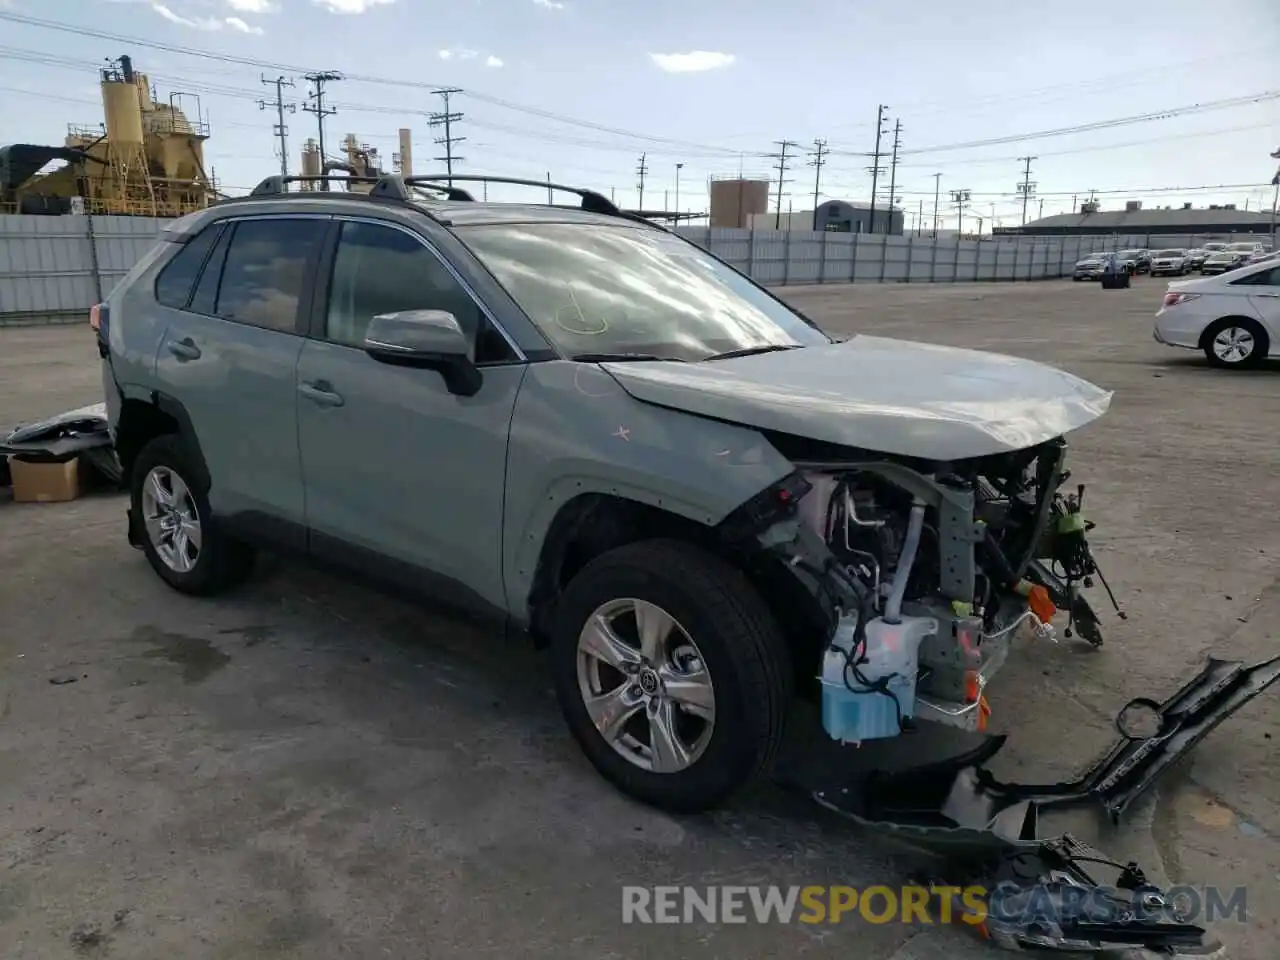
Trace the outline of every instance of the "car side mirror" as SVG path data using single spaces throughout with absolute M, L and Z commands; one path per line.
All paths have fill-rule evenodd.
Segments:
M 440 373 L 451 393 L 462 396 L 473 396 L 479 391 L 483 377 L 473 361 L 471 347 L 455 316 L 447 311 L 433 310 L 412 310 L 373 316 L 367 328 L 364 341 L 364 351 L 376 361 L 390 365 L 434 370 Z

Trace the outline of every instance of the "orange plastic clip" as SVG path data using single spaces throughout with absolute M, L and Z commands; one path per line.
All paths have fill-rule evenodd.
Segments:
M 1047 589 L 1041 585 L 1034 585 L 1027 594 L 1028 605 L 1034 615 L 1039 619 L 1042 624 L 1049 624 L 1057 613 L 1057 609 L 1051 599 Z

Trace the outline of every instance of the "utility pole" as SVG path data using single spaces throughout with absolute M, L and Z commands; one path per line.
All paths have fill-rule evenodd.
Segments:
M 1040 198 L 1039 200 L 1038 219 L 1043 219 L 1044 198 Z
M 938 235 L 939 219 L 939 200 L 941 172 L 938 172 L 933 175 L 935 180 L 935 199 L 933 213 L 933 237 L 936 241 Z
M 885 234 L 892 233 L 894 206 L 898 199 L 895 195 L 896 183 L 896 171 L 899 149 L 901 145 L 900 137 L 901 131 L 901 120 L 895 121 L 890 168 L 890 177 L 888 223 Z
M 642 214 L 644 209 L 643 202 L 645 180 L 648 172 L 648 168 L 646 162 L 646 154 L 642 153 L 637 166 L 636 171 L 638 178 L 639 210 Z
M 1280 207 L 1280 168 L 1279 166 L 1271 182 L 1275 189 L 1273 195 L 1273 204 L 1271 214 L 1271 223 L 1272 245 L 1273 250 L 1280 249 L 1277 245 L 1277 227 L 1278 207 Z M 1271 159 L 1280 160 L 1280 146 L 1270 154 Z
M 283 97 L 283 87 L 295 87 L 293 80 L 287 80 L 282 75 L 274 80 L 269 80 L 261 74 L 261 81 L 263 85 L 274 86 L 276 91 L 274 103 L 270 104 L 265 100 L 258 100 L 259 110 L 265 110 L 271 105 L 275 107 L 277 114 L 277 121 L 273 126 L 273 135 L 278 139 L 281 172 L 281 176 L 288 176 L 287 128 L 284 121 L 284 115 L 286 111 L 292 114 L 296 112 L 296 102 L 285 103 Z
M 305 112 L 313 113 L 317 117 L 318 144 L 322 169 L 325 157 L 324 117 L 336 114 L 336 109 L 324 107 L 325 83 L 343 80 L 343 76 L 334 70 L 306 74 L 303 78 L 313 86 L 302 108 Z M 327 189 L 327 184 L 322 184 L 322 189 Z
M 868 231 L 870 233 L 875 233 L 875 222 L 877 181 L 879 174 L 885 172 L 884 168 L 880 166 L 880 161 L 883 155 L 881 149 L 881 142 L 884 131 L 885 114 L 888 108 L 886 105 L 878 105 L 877 115 L 875 147 L 872 156 L 872 165 L 866 169 L 872 176 Z
M 923 220 L 923 197 L 918 202 L 918 210 L 916 220 L 916 237 L 922 236 L 921 235 Z
M 826 141 L 822 139 L 814 139 L 814 147 L 809 164 L 815 168 L 815 175 L 813 199 L 814 208 L 812 229 L 816 232 L 818 228 L 817 222 L 822 168 L 826 161 Z
M 433 139 L 435 144 L 443 146 L 445 155 L 432 158 L 446 164 L 447 185 L 452 186 L 453 163 L 465 159 L 454 154 L 454 144 L 463 142 L 466 138 L 452 136 L 452 124 L 464 118 L 461 112 L 451 112 L 449 99 L 452 94 L 463 92 L 458 88 L 443 88 L 433 91 L 442 98 L 444 108 L 443 111 L 430 114 L 428 120 L 429 127 L 433 128 L 443 126 L 445 136 Z
M 675 212 L 677 215 L 675 222 L 677 226 L 679 223 L 680 203 L 679 199 L 680 181 L 680 173 L 684 165 L 684 162 L 679 162 L 675 164 Z
M 958 234 L 963 234 L 963 213 L 965 205 L 970 199 L 971 192 L 967 189 L 951 191 L 952 203 L 957 209 L 957 216 Z
M 775 142 L 780 148 L 780 152 L 772 156 L 778 161 L 774 169 L 778 171 L 777 192 L 775 211 L 775 229 L 781 229 L 781 210 L 784 185 L 788 181 L 785 176 L 789 159 L 788 154 L 789 149 L 798 146 L 794 141 L 784 140 Z
M 1028 200 L 1034 195 L 1036 183 L 1030 180 L 1031 164 L 1038 157 L 1032 156 L 1018 158 L 1024 163 L 1024 172 L 1022 181 L 1017 184 L 1017 193 L 1022 199 L 1022 206 L 1021 225 L 1025 226 Z

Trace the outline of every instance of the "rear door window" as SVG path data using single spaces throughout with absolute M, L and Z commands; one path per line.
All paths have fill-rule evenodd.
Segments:
M 209 253 L 221 231 L 221 224 L 214 224 L 207 227 L 189 240 L 159 273 L 155 286 L 155 298 L 158 303 L 176 309 L 185 309 L 190 301 L 193 288 Z
M 242 221 L 235 225 L 223 266 L 215 310 L 217 316 L 240 323 L 291 333 L 298 331 L 299 310 L 303 297 L 307 265 L 325 236 L 325 220 L 308 218 L 274 218 Z

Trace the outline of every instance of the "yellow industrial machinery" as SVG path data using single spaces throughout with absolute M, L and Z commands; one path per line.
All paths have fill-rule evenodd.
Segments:
M 146 75 L 134 71 L 131 59 L 125 55 L 100 72 L 105 123 L 96 128 L 70 126 L 64 148 L 19 145 L 0 151 L 10 155 L 7 163 L 0 155 L 0 202 L 30 213 L 65 213 L 77 208 L 89 213 L 172 217 L 205 208 L 218 196 L 204 165 L 203 147 L 210 134 L 196 101 L 196 119 L 190 119 L 178 104 L 185 94 L 171 94 L 168 104 L 156 101 Z M 37 172 L 52 159 L 67 160 L 66 166 L 43 175 Z
M 316 176 L 342 171 L 353 177 L 380 177 L 383 173 L 379 161 L 378 151 L 367 144 L 361 144 L 355 134 L 348 134 L 343 141 L 343 150 L 346 160 L 326 160 L 322 157 L 320 147 L 315 139 L 306 139 L 301 155 L 301 171 L 304 176 Z M 352 183 L 345 185 L 349 192 L 368 193 L 373 185 L 368 183 Z M 304 182 L 298 187 L 302 190 L 320 190 L 328 188 L 318 182 Z

